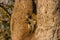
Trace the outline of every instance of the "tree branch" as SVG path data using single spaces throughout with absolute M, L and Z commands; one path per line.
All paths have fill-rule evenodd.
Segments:
M 4 6 L 0 5 L 0 7 L 4 9 L 9 15 L 10 17 L 11 15 L 8 11 Z

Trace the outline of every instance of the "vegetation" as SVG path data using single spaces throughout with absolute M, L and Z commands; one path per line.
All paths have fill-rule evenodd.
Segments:
M 7 5 L 9 4 L 5 4 L 5 3 L 0 1 L 0 40 L 11 40 L 11 36 L 10 27 L 10 18 L 12 11 L 14 3 L 14 1 L 12 0 L 11 4 Z M 9 2 L 8 1 L 8 3 L 9 3 Z

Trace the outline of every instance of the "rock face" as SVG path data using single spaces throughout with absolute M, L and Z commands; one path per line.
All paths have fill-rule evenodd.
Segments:
M 60 22 L 60 18 L 59 20 L 60 15 L 59 17 L 60 13 L 59 10 L 60 12 L 59 3 L 60 3 L 59 0 L 38 0 L 37 11 L 37 24 L 38 26 L 36 30 L 36 35 L 35 33 L 36 40 L 59 40 L 58 37 L 59 39 L 58 34 L 59 36 L 58 32 L 59 34 L 58 30 L 60 30 L 59 28 L 60 24 L 59 26 Z
M 11 25 L 12 40 L 60 40 L 59 38 L 60 34 L 59 30 L 60 32 L 60 18 L 59 20 L 60 16 L 60 1 L 58 0 L 35 0 L 36 5 L 37 9 L 36 7 L 37 11 L 37 12 L 36 16 L 34 13 L 35 16 L 31 15 L 33 14 L 33 11 L 32 0 L 16 0 L 15 3 L 15 4 L 12 16 L 11 17 L 11 22 L 10 27 Z M 37 26 L 35 25 L 34 27 L 35 22 L 36 22 Z M 32 26 L 31 27 L 31 25 L 32 25 Z M 36 27 L 35 28 L 35 26 L 36 26 Z M 35 20 L 36 20 L 36 21 L 35 21 Z

